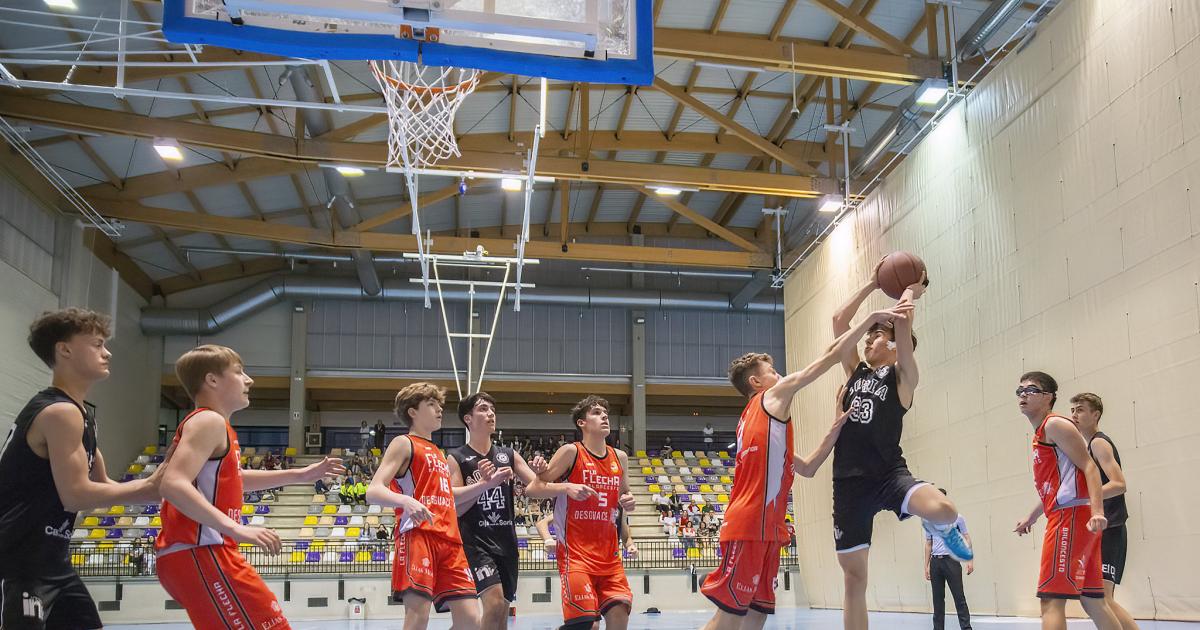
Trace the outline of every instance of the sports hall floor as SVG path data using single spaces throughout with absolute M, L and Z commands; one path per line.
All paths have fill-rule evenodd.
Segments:
M 784 609 L 768 621 L 764 628 L 774 630 L 841 630 L 841 610 L 788 610 Z M 706 611 L 647 615 L 638 613 L 632 617 L 628 630 L 695 630 L 703 625 L 712 614 Z M 926 614 L 892 613 L 871 613 L 870 618 L 873 627 L 882 630 L 924 630 L 931 627 L 930 615 Z M 293 630 L 341 629 L 352 630 L 380 630 L 402 627 L 402 620 L 370 621 L 333 621 L 291 622 Z M 1008 630 L 1033 630 L 1041 627 L 1039 620 L 1028 618 L 998 617 L 972 617 L 973 627 L 978 629 L 1001 628 Z M 513 630 L 543 630 L 557 628 L 562 619 L 551 614 L 522 616 L 508 626 Z M 1200 623 L 1188 622 L 1138 621 L 1141 630 L 1200 630 Z M 182 630 L 190 628 L 189 624 L 106 625 L 109 630 Z M 432 617 L 429 630 L 443 630 L 451 627 L 448 614 Z M 1089 620 L 1073 620 L 1068 623 L 1070 628 L 1094 628 Z M 950 611 L 947 621 L 947 628 L 957 628 L 956 620 Z

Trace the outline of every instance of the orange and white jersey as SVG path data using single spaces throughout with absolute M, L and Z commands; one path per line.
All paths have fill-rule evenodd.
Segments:
M 793 458 L 794 451 L 793 426 L 789 420 L 780 420 L 771 416 L 764 407 L 764 391 L 751 398 L 740 418 L 737 430 L 736 474 L 725 514 L 725 523 L 720 532 L 720 541 L 788 541 L 789 537 L 785 522 L 789 495 L 794 477 Z
M 407 471 L 393 480 L 392 485 L 394 490 L 414 498 L 426 506 L 433 515 L 433 519 L 416 525 L 411 518 L 402 518 L 402 510 L 396 510 L 400 533 L 420 529 L 461 544 L 461 538 L 455 504 L 450 484 L 450 472 L 448 464 L 440 449 L 430 441 L 417 436 L 407 435 L 412 445 L 412 452 Z
M 576 442 L 576 456 L 571 468 L 561 480 L 590 487 L 598 494 L 583 501 L 576 501 L 563 494 L 555 499 L 554 514 L 555 534 L 561 553 L 565 553 L 571 570 L 598 574 L 622 570 L 616 523 L 623 471 L 615 450 L 607 445 L 603 457 L 594 456 L 581 442 Z
M 194 485 L 209 502 L 234 522 L 240 523 L 243 503 L 243 482 L 240 467 L 240 450 L 236 433 L 226 420 L 225 424 L 228 448 L 223 456 L 206 460 L 194 481 Z M 232 540 L 224 537 L 216 530 L 192 520 L 168 501 L 164 500 L 161 509 L 162 529 L 154 544 L 158 554 L 163 555 L 184 549 L 212 545 L 234 544 Z M 197 408 L 181 421 L 174 436 L 173 444 L 177 446 L 181 439 L 185 425 L 192 417 L 207 409 Z
M 1089 504 L 1088 491 L 1085 476 L 1058 446 L 1048 443 L 1045 434 L 1046 423 L 1052 418 L 1057 417 L 1070 422 L 1067 418 L 1049 413 L 1035 432 L 1032 445 L 1033 468 L 1035 487 L 1042 502 L 1045 514 L 1049 516 L 1052 511 Z

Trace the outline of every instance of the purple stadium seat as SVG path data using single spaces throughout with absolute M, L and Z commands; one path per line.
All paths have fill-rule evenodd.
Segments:
M 302 551 L 308 549 L 310 545 L 310 541 L 304 540 L 294 542 L 293 549 L 297 551 Z
M 707 475 L 715 475 L 716 473 L 715 469 L 711 467 L 706 467 L 702 469 L 704 474 Z
M 258 505 L 255 509 L 255 514 L 260 515 L 265 515 L 270 513 L 270 507 L 266 505 Z
M 157 464 L 162 463 L 164 459 L 164 455 L 152 455 L 149 462 Z
M 157 538 L 159 530 L 155 528 L 149 528 L 144 530 L 144 536 L 153 539 Z
M 693 500 L 690 494 L 683 494 L 678 496 L 681 503 L 689 503 Z
M 113 527 L 116 523 L 116 517 L 107 516 L 101 518 L 99 523 L 101 527 Z
M 375 551 L 372 555 L 372 562 L 383 562 L 387 561 L 387 553 L 383 551 Z
M 154 515 L 159 513 L 159 505 L 146 505 L 143 509 L 142 514 L 147 515 Z
M 652 476 L 647 476 L 645 479 L 646 483 L 649 484 L 657 483 L 657 476 L 651 475 Z
M 240 516 L 242 525 L 248 525 L 250 520 L 248 516 L 244 515 Z
M 109 529 L 106 535 L 106 539 L 120 539 L 122 536 L 122 529 Z
M 344 563 L 348 563 L 353 562 L 354 558 L 354 553 L 349 551 L 342 551 L 339 556 L 339 562 Z
M 319 562 L 321 556 L 320 552 L 309 552 L 306 554 L 305 563 L 312 563 Z
M 556 560 L 556 548 L 546 548 L 546 555 L 547 559 L 552 560 Z
M 528 547 L 528 540 L 523 538 L 518 540 L 518 548 L 523 549 L 529 548 Z
M 692 493 L 696 493 L 700 492 L 700 488 L 699 485 L 693 484 L 687 486 L 687 490 Z
M 348 525 L 349 521 L 349 517 L 345 516 L 339 516 L 335 518 L 335 526 L 344 526 Z
M 136 475 L 127 473 L 122 477 L 122 482 L 128 482 L 133 480 L 137 478 Z
M 684 549 L 676 547 L 672 551 L 672 557 L 675 559 L 683 559 L 686 557 L 686 553 Z

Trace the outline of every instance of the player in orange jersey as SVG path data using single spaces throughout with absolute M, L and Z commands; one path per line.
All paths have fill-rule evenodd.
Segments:
M 237 437 L 228 420 L 232 414 L 248 406 L 252 379 L 244 373 L 242 359 L 231 348 L 204 344 L 185 353 L 176 361 L 176 372 L 182 386 L 197 406 L 179 425 L 173 443 L 174 457 L 162 480 L 162 530 L 156 541 L 158 578 L 169 595 L 184 607 L 196 628 L 268 628 L 276 630 L 290 628 L 273 593 L 238 550 L 238 543 L 251 543 L 278 554 L 282 542 L 273 530 L 241 524 L 242 493 L 293 484 L 312 484 L 316 479 L 346 473 L 340 459 L 328 458 L 304 468 L 278 471 L 240 470 L 240 453 Z
M 561 581 L 564 621 L 563 630 L 587 630 L 602 617 L 608 630 L 623 630 L 627 627 L 632 605 L 632 593 L 625 575 L 621 557 L 617 523 L 619 507 L 628 513 L 636 507 L 626 472 L 628 465 L 626 453 L 608 446 L 605 440 L 610 433 L 608 401 L 593 395 L 582 399 L 572 410 L 572 417 L 582 435 L 581 441 L 563 445 L 553 456 L 547 469 L 530 488 L 536 490 L 540 483 L 566 482 L 571 491 L 555 499 L 554 512 L 557 560 Z
M 775 371 L 770 355 L 758 353 L 745 354 L 730 365 L 729 376 L 734 386 L 749 399 L 739 421 L 737 432 L 736 474 L 719 539 L 722 565 L 705 580 L 702 591 L 719 608 L 704 630 L 761 629 L 769 614 L 773 614 L 780 549 L 790 538 L 786 525 L 786 509 L 795 471 L 810 478 L 829 455 L 847 416 L 841 412 L 820 446 L 805 459 L 795 455 L 790 410 L 792 400 L 799 390 L 817 379 L 837 363 L 841 355 L 873 324 L 902 317 L 913 308 L 905 303 L 874 313 L 855 328 L 840 336 L 817 361 L 803 369 L 782 377 Z
M 431 603 L 440 612 L 449 609 L 455 630 L 477 630 L 481 623 L 481 612 L 474 582 L 463 547 L 451 485 L 450 468 L 443 453 L 432 441 L 432 433 L 441 428 L 444 391 L 433 384 L 420 382 L 411 384 L 400 390 L 395 399 L 395 413 L 399 419 L 409 425 L 409 433 L 391 441 L 367 490 L 367 502 L 396 509 L 398 529 L 392 579 L 393 598 L 405 605 L 404 630 L 422 630 L 427 627 Z

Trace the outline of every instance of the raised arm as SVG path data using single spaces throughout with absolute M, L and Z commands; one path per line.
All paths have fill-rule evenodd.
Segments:
M 577 454 L 577 446 L 571 442 L 559 448 L 552 457 L 545 470 L 539 474 L 527 484 L 526 495 L 533 497 L 548 498 L 565 495 L 574 500 L 584 500 L 596 494 L 595 490 L 586 485 L 560 482 L 565 478 L 574 462 Z
M 793 456 L 793 465 L 796 473 L 807 478 L 812 478 L 831 453 L 836 443 L 841 430 L 850 414 L 851 410 L 842 411 L 840 407 L 845 388 L 841 387 L 835 400 L 837 414 L 830 429 L 818 447 L 806 457 Z
M 1125 494 L 1127 490 L 1126 483 L 1121 466 L 1116 461 L 1112 447 L 1106 440 L 1093 438 L 1091 452 L 1096 462 L 1109 480 L 1102 488 L 1102 499 L 1108 499 Z
M 333 476 L 347 474 L 341 458 L 325 457 L 320 461 L 303 468 L 280 470 L 257 470 L 249 469 L 242 472 L 244 490 L 248 492 L 302 483 L 312 483 L 319 479 Z
M 29 437 L 36 441 L 44 440 L 46 453 L 51 465 L 51 472 L 63 506 L 67 511 L 80 511 L 141 500 L 156 500 L 161 475 L 159 471 L 147 478 L 119 484 L 107 478 L 106 471 L 94 468 L 89 474 L 87 453 L 82 444 L 84 417 L 78 407 L 69 403 L 55 403 L 42 410 L 33 421 Z
M 262 547 L 273 553 L 278 553 L 281 547 L 280 537 L 274 532 L 264 528 L 245 526 L 224 513 L 209 501 L 195 485 L 196 478 L 207 461 L 223 454 L 230 447 L 225 419 L 214 411 L 201 411 L 190 418 L 184 426 L 171 463 L 164 474 L 161 486 L 162 496 L 187 517 L 196 522 L 206 526 L 239 543 L 251 543 Z
M 915 347 L 913 343 L 914 310 L 894 320 L 893 331 L 897 354 L 898 390 L 901 404 L 906 408 L 912 407 L 915 390 L 919 381 L 919 371 L 915 356 Z M 908 287 L 902 295 L 899 303 L 912 305 L 922 296 L 928 283 L 927 276 L 923 273 L 921 281 Z
M 531 487 L 538 478 L 538 474 L 519 452 L 515 452 L 513 471 L 514 476 L 526 486 L 525 494 L 532 499 L 540 499 L 551 498 L 567 493 L 570 484 L 551 482 L 539 482 L 536 488 Z M 548 468 L 548 464 L 538 455 L 534 460 L 534 466 L 544 471 Z
M 912 304 L 898 303 L 891 308 L 874 312 L 850 330 L 844 333 L 833 342 L 817 360 L 804 368 L 781 377 L 778 382 L 765 393 L 764 402 L 767 412 L 778 418 L 786 418 L 793 398 L 798 391 L 817 379 L 836 363 L 846 348 L 854 346 L 873 323 L 890 321 L 911 311 Z
M 1045 424 L 1045 434 L 1068 458 L 1084 474 L 1088 488 L 1089 502 L 1092 514 L 1087 524 L 1088 529 L 1094 533 L 1102 531 L 1108 525 L 1103 509 L 1102 493 L 1099 472 L 1087 450 L 1086 443 L 1076 427 L 1068 420 L 1053 416 Z
M 833 335 L 836 339 L 851 329 L 850 323 L 862 304 L 878 286 L 878 280 L 877 275 L 882 258 L 873 271 L 869 280 L 850 296 L 833 315 L 832 323 Z M 857 350 L 857 345 L 852 345 L 839 355 L 839 359 L 843 366 L 847 376 L 851 375 L 861 359 Z

